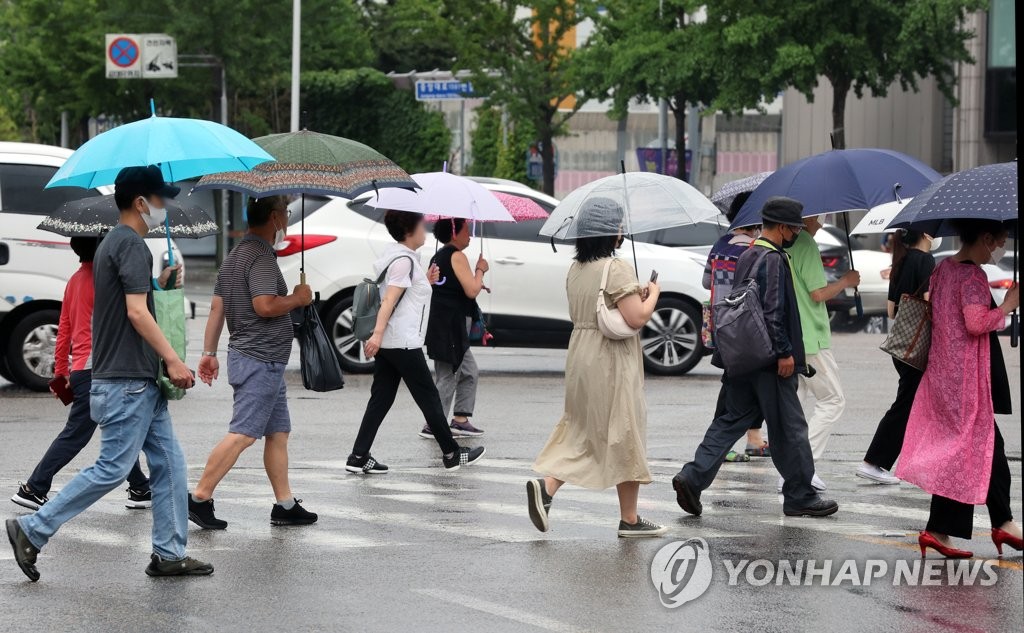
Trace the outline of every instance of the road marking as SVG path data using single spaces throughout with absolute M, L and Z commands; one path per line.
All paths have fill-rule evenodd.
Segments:
M 597 633 L 591 628 L 584 628 L 541 615 L 530 613 L 504 605 L 493 602 L 466 596 L 463 592 L 456 596 L 443 591 L 431 589 L 412 589 L 413 592 L 431 597 L 448 603 L 482 612 L 516 622 L 555 633 Z

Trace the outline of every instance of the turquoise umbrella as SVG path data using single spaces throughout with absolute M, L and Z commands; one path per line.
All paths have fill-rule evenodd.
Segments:
M 45 187 L 70 186 L 88 188 L 113 184 L 118 173 L 123 167 L 154 165 L 159 166 L 167 182 L 176 182 L 214 173 L 229 171 L 247 171 L 258 164 L 273 160 L 272 156 L 252 141 L 227 126 L 204 120 L 157 116 L 151 102 L 152 117 L 116 127 L 91 139 L 74 152 Z

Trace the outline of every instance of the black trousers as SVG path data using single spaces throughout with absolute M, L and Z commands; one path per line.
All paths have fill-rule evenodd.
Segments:
M 82 451 L 91 439 L 97 427 L 91 417 L 90 404 L 91 370 L 73 371 L 70 376 L 70 385 L 74 395 L 65 427 L 50 445 L 28 479 L 27 484 L 36 494 L 45 495 L 51 490 L 53 477 Z M 127 478 L 130 488 L 142 491 L 149 489 L 149 482 L 137 459 Z
M 714 480 L 729 449 L 756 421 L 765 420 L 771 440 L 771 457 L 783 480 L 784 510 L 800 510 L 818 499 L 818 495 L 811 485 L 814 469 L 806 422 L 797 393 L 798 375 L 783 379 L 773 371 L 761 371 L 747 376 L 724 379 L 726 411 L 713 420 L 692 461 L 683 466 L 680 475 L 699 490 L 707 489 Z
M 893 363 L 899 376 L 896 398 L 877 426 L 874 436 L 864 457 L 864 461 L 870 464 L 891 470 L 901 451 L 909 417 L 916 393 L 923 377 L 923 372 L 894 358 Z
M 715 419 L 726 413 L 726 389 L 724 376 L 723 375 L 722 384 L 719 394 L 714 415 Z M 763 419 L 758 419 L 752 423 L 750 430 L 760 430 L 763 425 Z
M 992 471 L 986 501 L 992 527 L 998 527 L 1013 518 L 1010 506 L 1010 494 L 1011 474 L 1005 451 L 1003 439 L 996 425 Z M 960 538 L 970 539 L 973 532 L 973 524 L 974 506 L 937 495 L 932 495 L 929 520 L 926 529 L 930 532 L 934 532 Z
M 369 453 L 379 428 L 394 403 L 400 382 L 404 381 L 444 454 L 459 451 L 459 446 L 453 438 L 431 371 L 428 367 L 422 349 L 412 349 L 380 349 L 375 357 L 374 374 L 370 397 L 352 451 L 356 455 L 363 456 Z

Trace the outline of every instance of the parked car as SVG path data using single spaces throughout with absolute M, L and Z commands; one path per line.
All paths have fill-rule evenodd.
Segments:
M 44 189 L 45 184 L 72 153 L 67 149 L 36 144 L 0 142 L 0 377 L 37 391 L 45 391 L 53 374 L 57 326 L 65 285 L 79 265 L 68 239 L 36 228 L 43 216 L 49 215 L 66 202 L 89 196 L 112 193 L 112 188 L 85 189 L 69 187 Z M 166 239 L 147 239 L 154 261 L 154 275 L 158 273 L 167 252 Z M 175 261 L 182 261 L 175 247 Z
M 558 242 L 554 252 L 549 238 L 538 236 L 543 219 L 516 223 L 487 223 L 476 226 L 477 236 L 467 253 L 473 259 L 482 251 L 491 264 L 487 279 L 492 291 L 477 298 L 494 338 L 493 345 L 504 347 L 566 348 L 571 330 L 564 280 L 574 251 L 570 243 Z M 352 331 L 352 293 L 355 286 L 370 274 L 372 263 L 392 240 L 383 225 L 383 211 L 365 205 L 370 193 L 354 200 L 305 197 L 305 270 L 308 282 L 322 297 L 322 318 L 334 338 L 343 367 L 349 372 L 367 372 L 373 367 Z M 663 291 L 654 317 L 641 334 L 645 366 L 652 374 L 681 375 L 692 369 L 706 352 L 700 341 L 701 305 L 710 295 L 701 285 L 703 262 L 675 249 L 643 243 L 635 244 L 642 280 L 656 268 Z M 279 254 L 281 267 L 290 286 L 298 282 L 300 261 L 299 210 L 303 202 L 297 201 L 291 205 L 292 214 L 288 248 Z M 479 178 L 486 188 L 532 199 L 549 212 L 557 204 L 557 200 L 516 183 Z M 436 245 L 430 241 L 421 251 L 425 259 L 434 252 Z M 633 255 L 628 241 L 621 250 L 624 257 Z

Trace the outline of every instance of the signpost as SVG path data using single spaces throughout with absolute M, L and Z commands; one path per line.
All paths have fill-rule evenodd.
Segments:
M 176 42 L 174 38 L 164 34 L 106 34 L 106 77 L 113 79 L 145 79 L 178 78 L 178 64 Z

